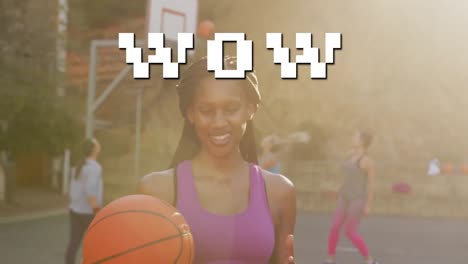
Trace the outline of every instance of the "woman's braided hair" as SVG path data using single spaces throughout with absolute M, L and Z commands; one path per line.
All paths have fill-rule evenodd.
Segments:
M 177 91 L 179 99 L 179 109 L 185 120 L 183 131 L 175 153 L 169 168 L 173 168 L 182 161 L 190 159 L 196 155 L 200 148 L 198 140 L 193 127 L 188 121 L 186 116 L 187 110 L 193 99 L 196 87 L 198 87 L 203 80 L 207 78 L 215 78 L 213 72 L 208 71 L 208 61 L 206 56 L 191 65 L 184 71 L 177 85 Z M 253 122 L 248 120 L 245 134 L 240 144 L 240 150 L 245 160 L 257 164 L 258 162 L 254 132 Z M 258 87 L 258 80 L 255 71 L 247 72 L 244 79 L 239 79 L 239 82 L 246 92 L 248 99 L 258 107 L 261 100 L 261 96 Z M 229 56 L 224 56 L 224 70 L 234 70 L 237 64 L 237 57 Z

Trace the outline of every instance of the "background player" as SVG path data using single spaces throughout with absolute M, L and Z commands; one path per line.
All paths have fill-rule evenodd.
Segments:
M 346 235 L 357 249 L 365 260 L 367 264 L 377 264 L 370 255 L 368 248 L 364 240 L 357 231 L 362 214 L 366 215 L 369 213 L 373 197 L 373 189 L 375 173 L 374 162 L 367 154 L 367 150 L 372 141 L 372 137 L 369 133 L 361 131 L 356 131 L 352 139 L 352 150 L 349 158 L 343 165 L 343 171 L 345 175 L 345 180 L 339 193 L 336 210 L 334 214 L 330 231 L 329 236 L 328 252 L 329 256 L 324 264 L 335 264 L 335 260 L 336 248 L 339 241 L 341 228 L 344 224 Z

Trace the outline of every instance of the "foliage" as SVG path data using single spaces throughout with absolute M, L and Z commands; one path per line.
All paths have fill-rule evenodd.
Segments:
M 97 1 L 93 0 L 70 0 L 70 16 L 72 25 L 82 29 L 83 30 L 91 30 L 112 25 L 118 22 L 123 22 L 131 17 L 140 16 L 144 16 L 146 11 L 147 4 L 147 0 L 120 1 L 110 0 L 101 0 Z
M 52 20 L 45 20 L 44 17 L 54 17 L 57 11 L 56 4 L 45 0 L 27 0 L 23 1 L 5 0 L 0 0 L 0 32 L 3 37 L 0 43 L 0 120 L 4 124 L 0 130 L 0 149 L 7 150 L 15 154 L 25 153 L 34 151 L 45 152 L 53 155 L 72 144 L 82 130 L 78 129 L 79 125 L 74 109 L 65 98 L 57 98 L 56 93 L 55 54 L 56 28 Z
M 0 149 L 7 149 L 13 153 L 20 153 L 36 151 L 43 151 L 54 155 L 61 151 L 65 148 L 73 145 L 83 131 L 75 115 L 74 107 L 66 104 L 68 103 L 62 98 L 58 98 L 55 94 L 54 84 L 48 82 L 41 77 L 40 72 L 34 72 L 29 69 L 27 75 L 21 71 L 12 71 L 9 76 L 1 75 L 1 88 L 0 92 L 2 99 L 0 102 L 0 120 L 6 121 L 8 129 L 0 134 Z M 20 78 L 23 76 L 29 76 L 26 78 Z

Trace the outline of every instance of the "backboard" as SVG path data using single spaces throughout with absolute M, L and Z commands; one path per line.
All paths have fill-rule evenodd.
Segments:
M 148 12 L 147 33 L 156 33 L 160 32 L 165 34 L 167 40 L 173 41 L 177 42 L 177 33 L 195 33 L 197 26 L 198 0 L 148 0 Z

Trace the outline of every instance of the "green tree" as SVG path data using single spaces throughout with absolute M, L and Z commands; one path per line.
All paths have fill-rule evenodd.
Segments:
M 9 75 L 0 74 L 0 95 L 2 99 L 0 102 L 0 120 L 7 124 L 7 130 L 0 133 L 0 149 L 5 149 L 15 154 L 34 151 L 38 151 L 45 152 L 51 155 L 56 155 L 64 149 L 68 147 L 72 147 L 81 134 L 83 130 L 77 117 L 76 107 L 64 98 L 60 98 L 56 96 L 54 83 L 49 83 L 37 72 L 30 70 L 25 74 L 24 69 L 16 70 L 7 70 L 3 67 L 3 73 L 8 72 Z M 22 76 L 28 76 L 23 79 Z
M 56 36 L 56 24 L 54 19 L 48 20 L 44 18 L 56 17 L 58 4 L 47 0 L 0 0 L 0 32 L 3 36 L 0 40 L 0 121 L 7 125 L 7 131 L 0 129 L 0 149 L 6 149 L 12 152 L 18 153 L 36 150 L 41 150 L 53 155 L 72 143 L 77 136 L 79 124 L 74 113 L 75 106 L 70 106 L 70 99 L 56 97 L 56 50 L 55 46 Z

